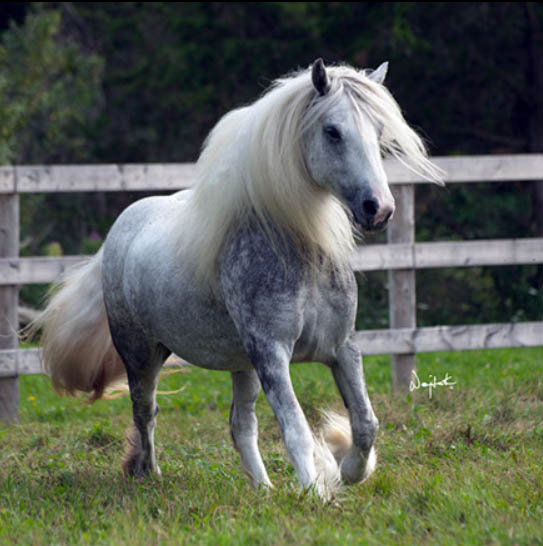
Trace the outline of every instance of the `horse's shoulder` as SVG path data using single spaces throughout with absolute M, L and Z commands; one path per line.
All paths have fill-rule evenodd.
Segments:
M 246 350 L 252 355 L 252 347 L 258 346 L 262 347 L 278 341 L 292 347 L 301 333 L 303 318 L 303 307 L 306 294 L 302 267 L 281 246 L 277 247 L 262 233 L 252 230 L 245 230 L 230 236 L 221 257 L 219 268 L 219 280 L 221 297 L 231 318 L 236 326 Z
M 261 229 L 247 227 L 239 230 L 227 239 L 219 264 L 219 276 L 223 289 L 233 284 L 243 287 L 243 292 L 249 294 L 257 291 L 266 294 L 293 292 L 298 291 L 304 282 L 305 272 L 305 265 L 296 252 L 286 239 L 279 237 L 271 237 Z

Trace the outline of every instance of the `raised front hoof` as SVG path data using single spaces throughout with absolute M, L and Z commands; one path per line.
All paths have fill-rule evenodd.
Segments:
M 367 455 L 362 454 L 356 447 L 350 450 L 345 456 L 341 462 L 340 466 L 341 482 L 348 485 L 365 481 L 375 470 L 377 459 L 375 448 L 372 446 Z

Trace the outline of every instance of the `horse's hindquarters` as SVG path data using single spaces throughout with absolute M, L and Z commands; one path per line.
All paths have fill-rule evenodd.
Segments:
M 138 336 L 144 336 L 151 343 L 160 343 L 186 360 L 200 367 L 216 370 L 239 371 L 252 368 L 235 327 L 224 305 L 195 278 L 192 266 L 183 262 L 183 248 L 173 248 L 172 231 L 176 229 L 179 216 L 185 212 L 186 200 L 176 194 L 169 197 L 149 198 L 137 202 L 124 212 L 113 227 L 105 244 L 104 271 L 104 293 L 111 327 L 121 329 L 125 332 L 132 328 Z

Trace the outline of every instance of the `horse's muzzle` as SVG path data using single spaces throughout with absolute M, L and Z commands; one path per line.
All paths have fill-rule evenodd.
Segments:
M 394 202 L 381 204 L 376 198 L 362 200 L 361 206 L 356 208 L 353 212 L 355 222 L 365 231 L 379 231 L 385 228 L 392 217 L 395 209 Z

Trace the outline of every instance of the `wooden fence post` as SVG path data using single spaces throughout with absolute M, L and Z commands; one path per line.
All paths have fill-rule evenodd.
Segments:
M 415 269 L 399 269 L 388 271 L 389 297 L 389 314 L 390 328 L 416 328 L 416 296 Z M 414 243 L 415 237 L 414 198 L 415 189 L 413 184 L 400 184 L 391 187 L 396 203 L 396 209 L 394 217 L 387 230 L 387 243 Z M 391 362 L 392 382 L 394 390 L 403 392 L 407 390 L 415 365 L 415 353 L 391 355 Z
M 0 257 L 5 258 L 19 257 L 19 196 L 15 194 L 0 194 Z M 18 349 L 18 318 L 17 314 L 18 296 L 18 288 L 15 284 L 14 285 L 0 286 L 0 349 Z M 18 422 L 19 391 L 18 376 L 11 374 L 3 376 L 0 369 L 0 421 L 9 422 Z

